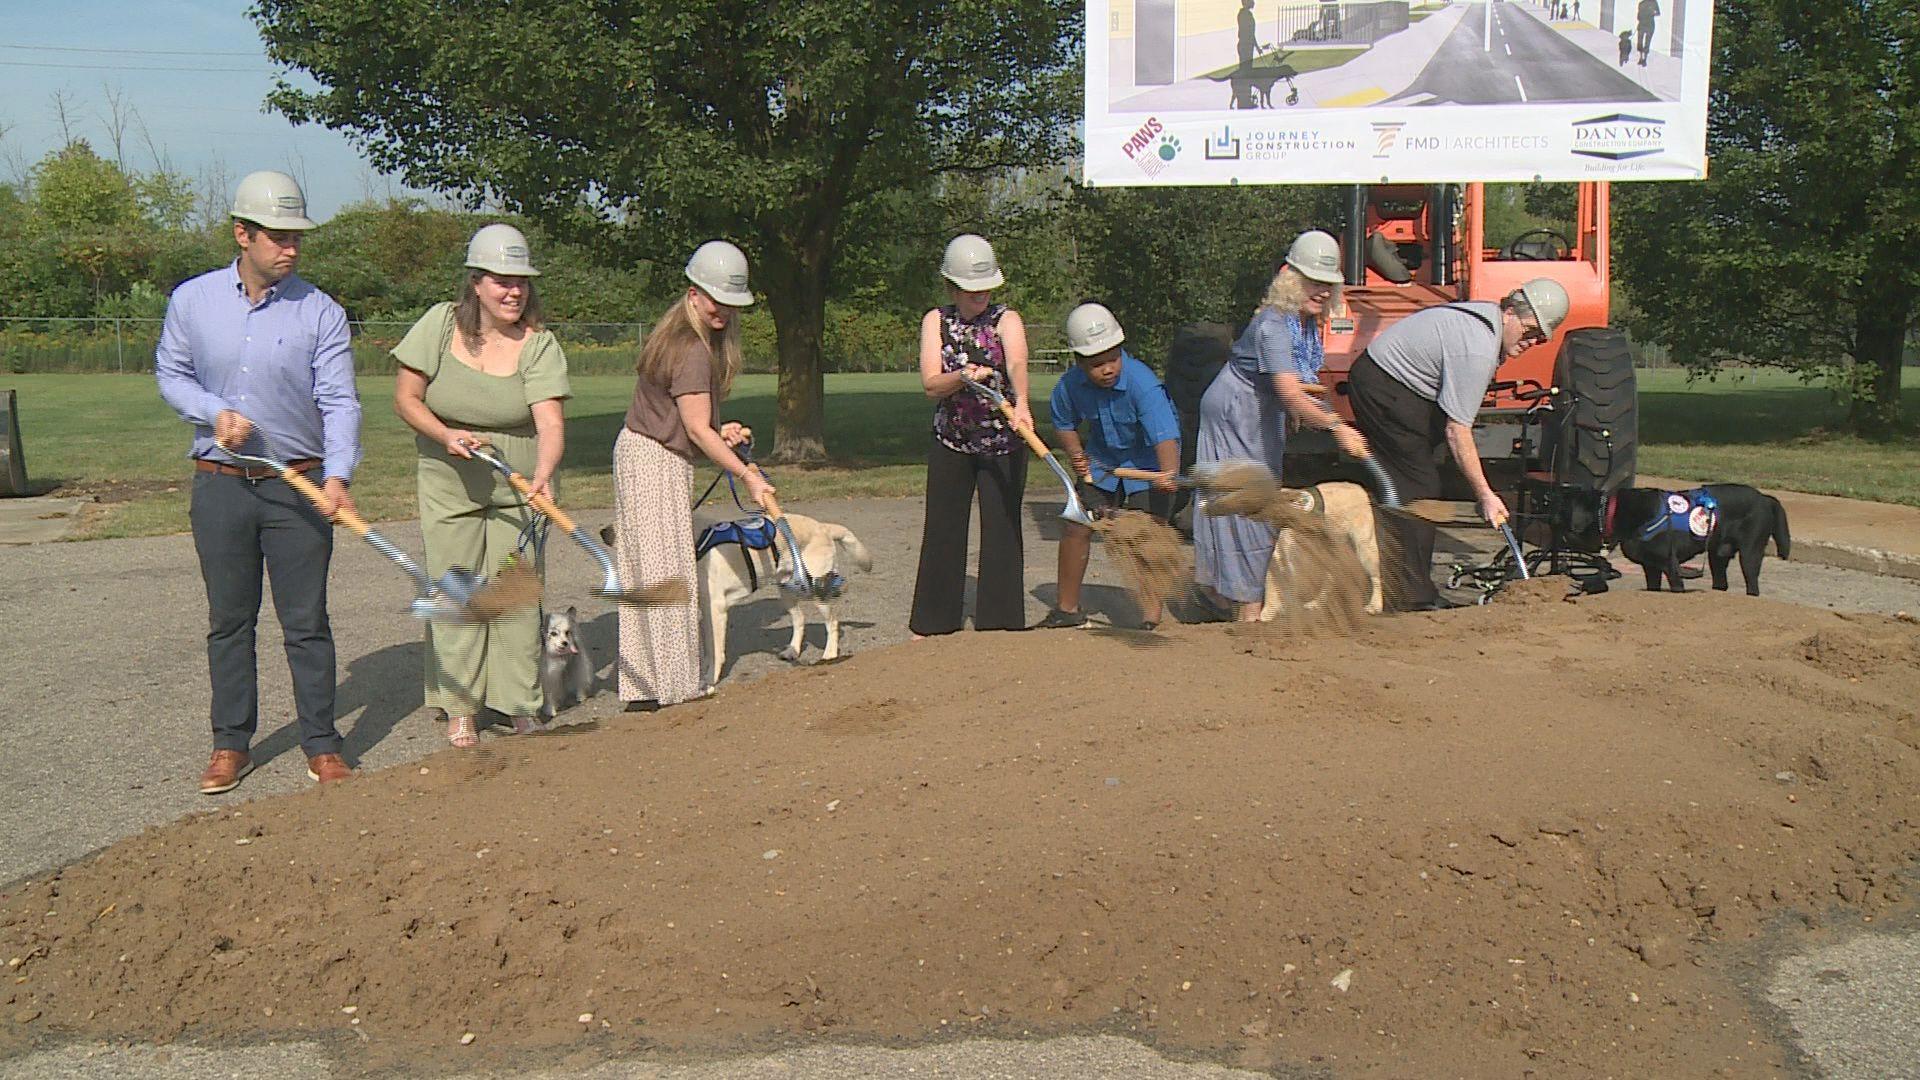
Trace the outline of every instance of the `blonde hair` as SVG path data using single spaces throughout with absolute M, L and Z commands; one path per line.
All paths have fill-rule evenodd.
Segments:
M 742 366 L 738 312 L 734 315 L 725 331 L 716 333 L 698 316 L 690 290 L 666 310 L 645 339 L 635 368 L 641 376 L 662 387 L 670 386 L 674 366 L 697 342 L 709 357 L 712 392 L 717 401 L 725 398 Z
M 482 347 L 481 324 L 481 308 L 477 293 L 477 284 L 488 271 L 468 269 L 463 279 L 461 295 L 454 308 L 454 322 L 468 352 L 477 355 Z M 544 311 L 533 280 L 529 277 L 526 281 L 527 294 L 517 324 L 531 333 L 536 333 L 544 329 Z
M 1273 277 L 1263 298 L 1256 310 L 1271 308 L 1282 314 L 1297 315 L 1304 306 L 1307 299 L 1308 280 L 1291 266 L 1283 264 Z M 1336 284 L 1328 303 L 1329 308 L 1338 303 L 1342 287 Z

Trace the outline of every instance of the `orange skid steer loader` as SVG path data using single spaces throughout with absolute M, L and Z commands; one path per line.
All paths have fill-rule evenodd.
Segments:
M 1609 188 L 1605 182 L 1579 182 L 1572 236 L 1548 229 L 1534 229 L 1492 248 L 1484 235 L 1484 185 L 1355 185 L 1348 188 L 1347 223 L 1342 240 L 1344 290 L 1325 320 L 1326 363 L 1321 376 L 1335 408 L 1351 420 L 1345 389 L 1349 370 L 1370 342 L 1387 327 L 1425 307 L 1469 300 L 1496 302 L 1528 280 L 1546 276 L 1566 287 L 1571 313 L 1550 339 L 1502 365 L 1480 409 L 1473 433 L 1489 480 L 1515 510 L 1515 524 L 1533 549 L 1520 555 L 1529 573 L 1567 573 L 1590 591 L 1602 591 L 1613 572 L 1604 557 L 1600 522 L 1606 494 L 1633 483 L 1638 438 L 1635 374 L 1626 335 L 1608 326 L 1610 281 Z M 1303 431 L 1287 442 L 1287 482 L 1305 483 L 1350 473 L 1323 432 Z M 1455 579 L 1488 595 L 1510 578 L 1523 576 L 1513 554 L 1503 551 L 1487 566 L 1456 569 Z M 1466 497 L 1464 482 L 1450 465 L 1449 497 Z

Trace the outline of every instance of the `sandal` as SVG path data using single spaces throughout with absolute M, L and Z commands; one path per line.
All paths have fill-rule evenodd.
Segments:
M 511 718 L 512 730 L 515 735 L 527 735 L 536 733 L 542 730 L 542 726 L 536 717 L 529 715 L 519 715 Z
M 447 739 L 454 748 L 471 748 L 477 746 L 478 740 L 473 718 L 470 716 L 448 717 Z

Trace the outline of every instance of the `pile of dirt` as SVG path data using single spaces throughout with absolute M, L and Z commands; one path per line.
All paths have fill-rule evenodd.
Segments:
M 1920 847 L 1911 793 L 1920 788 L 1918 627 L 1721 595 L 1677 597 L 1621 591 L 1571 604 L 1497 605 L 1366 621 L 1351 639 L 1258 637 L 1220 627 L 1174 627 L 1151 655 L 1095 634 L 965 634 L 870 652 L 830 668 L 795 670 L 657 715 L 622 717 L 589 734 L 513 740 L 149 830 L 0 900 L 1 1046 L 52 1037 L 334 1037 L 428 1062 L 496 1051 L 599 1055 L 659 1046 L 727 1048 L 827 1035 L 891 1038 L 1113 1030 L 1245 1065 L 1396 1075 L 1755 1075 L 1787 1061 L 1727 974 L 1724 960 L 1789 915 L 1888 908 Z
M 1499 604 L 1536 607 L 1542 605 L 1577 601 L 1581 596 L 1568 577 L 1562 576 L 1542 576 L 1524 580 L 1510 581 L 1493 594 L 1490 602 Z

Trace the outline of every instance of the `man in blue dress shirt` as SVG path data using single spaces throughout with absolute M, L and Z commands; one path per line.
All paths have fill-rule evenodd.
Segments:
M 1076 364 L 1056 384 L 1050 402 L 1053 425 L 1077 475 L 1085 479 L 1087 509 L 1096 515 L 1122 509 L 1144 510 L 1164 520 L 1180 461 L 1179 421 L 1170 397 L 1152 369 L 1123 350 L 1124 332 L 1114 315 L 1099 303 L 1083 303 L 1069 314 L 1066 324 L 1069 347 L 1076 355 Z M 1084 526 L 1065 522 L 1059 547 L 1056 606 L 1038 626 L 1046 628 L 1085 626 L 1087 618 L 1080 609 L 1081 589 L 1090 554 L 1091 531 Z M 1117 478 L 1106 470 L 1116 467 L 1133 468 L 1161 474 L 1156 481 Z M 1149 602 L 1143 613 L 1143 628 L 1154 629 L 1162 615 L 1158 604 Z
M 162 398 L 194 429 L 191 522 L 209 606 L 208 654 L 214 751 L 199 786 L 205 795 L 233 790 L 251 768 L 250 749 L 259 721 L 255 639 L 265 566 L 283 635 L 309 776 L 318 783 L 349 778 L 335 721 L 335 651 L 325 599 L 335 511 L 353 506 L 347 489 L 359 457 L 360 418 L 347 321 L 340 304 L 294 274 L 305 232 L 313 228 L 299 184 L 282 172 L 252 172 L 239 184 L 231 213 L 239 255 L 233 264 L 188 280 L 172 292 L 154 366 Z M 321 482 L 328 506 L 317 509 L 270 470 L 239 463 L 225 451 L 226 446 L 279 459 Z

